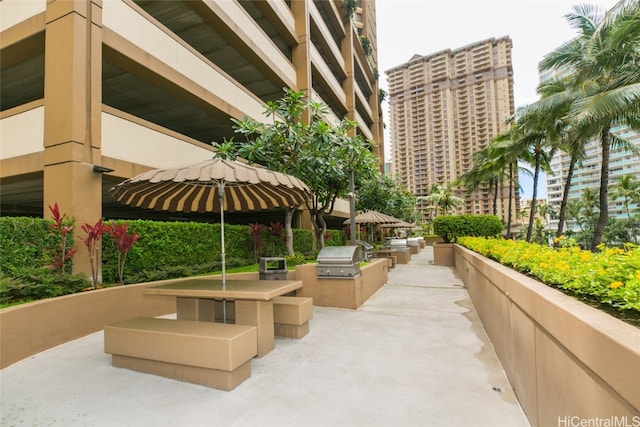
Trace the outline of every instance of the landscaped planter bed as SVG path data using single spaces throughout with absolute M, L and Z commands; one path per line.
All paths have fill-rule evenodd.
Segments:
M 454 247 L 455 268 L 465 285 L 518 398 L 532 425 L 537 426 L 558 425 L 559 420 L 574 418 L 585 420 L 598 418 L 605 419 L 626 417 L 628 423 L 640 421 L 640 405 L 640 382 L 637 377 L 640 370 L 640 329 L 626 323 L 526 276 L 461 246 Z

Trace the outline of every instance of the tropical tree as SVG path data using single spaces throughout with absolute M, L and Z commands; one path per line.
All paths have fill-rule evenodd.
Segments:
M 473 166 L 458 178 L 453 184 L 465 187 L 469 194 L 484 186 L 492 193 L 492 214 L 497 215 L 497 203 L 500 187 L 505 180 L 506 164 L 503 158 L 499 157 L 496 152 L 495 146 L 489 145 L 477 152 L 473 156 Z
M 537 207 L 537 213 L 540 217 L 544 218 L 544 222 L 547 228 L 549 225 L 549 219 L 554 219 L 557 217 L 557 213 L 554 207 L 548 204 L 542 204 Z
M 621 138 L 610 132 L 615 126 L 628 126 L 640 130 L 640 10 L 639 0 L 622 0 L 605 15 L 596 7 L 588 5 L 574 6 L 573 11 L 565 16 L 571 25 L 578 30 L 578 36 L 545 56 L 540 65 L 541 71 L 560 70 L 566 81 L 568 91 L 545 99 L 543 108 L 558 102 L 564 103 L 570 98 L 571 104 L 569 115 L 573 131 L 582 140 L 598 137 L 601 150 L 601 161 L 599 193 L 599 215 L 593 235 L 591 247 L 597 248 L 608 221 L 608 186 L 610 153 L 612 148 L 630 146 Z
M 349 174 L 354 173 L 356 186 L 371 179 L 378 169 L 377 161 L 371 151 L 371 144 L 355 133 L 356 123 L 345 119 L 333 127 L 325 119 L 329 110 L 325 104 L 308 99 L 303 92 L 285 88 L 282 99 L 266 103 L 265 114 L 269 119 L 269 123 L 263 123 L 246 117 L 242 120 L 232 119 L 235 132 L 243 136 L 245 140 L 229 149 L 249 161 L 264 165 L 270 169 L 290 174 L 303 180 L 309 187 L 313 194 L 307 206 L 311 214 L 314 231 L 314 248 L 323 247 L 326 228 L 324 216 L 332 212 L 337 198 L 347 196 L 349 181 Z M 285 218 L 288 253 L 293 254 L 293 246 L 289 237 L 291 233 L 291 222 L 294 210 L 289 209 Z M 223 143 L 219 148 L 225 148 Z
M 586 218 L 584 214 L 582 205 L 579 200 L 572 200 L 567 203 L 566 212 L 566 218 L 573 220 L 578 227 L 580 232 L 584 232 L 585 230 Z
M 629 227 L 631 233 L 630 233 L 635 243 L 638 243 L 635 227 L 635 222 L 631 217 L 631 213 L 629 208 L 629 204 L 640 199 L 640 184 L 633 175 L 628 175 L 628 174 L 618 178 L 617 182 L 611 187 L 611 197 L 614 201 L 617 199 L 622 198 Z
M 416 202 L 415 198 L 403 185 L 400 180 L 380 173 L 374 173 L 372 179 L 362 183 L 357 190 L 356 207 L 356 211 L 365 211 L 372 210 L 380 212 L 408 222 L 414 222 L 414 218 Z
M 482 184 L 486 184 L 489 189 L 493 189 L 493 214 L 497 215 L 498 190 L 504 186 L 504 181 L 508 182 L 508 211 L 506 231 L 508 236 L 511 232 L 513 205 L 515 197 L 515 190 L 520 188 L 516 178 L 518 172 L 530 174 L 528 168 L 521 168 L 518 163 L 519 158 L 524 154 L 519 150 L 523 148 L 513 142 L 513 138 L 516 134 L 511 122 L 508 129 L 496 136 L 481 150 L 475 153 L 472 168 L 458 178 L 456 184 L 464 186 L 469 191 L 476 191 Z
M 566 212 L 572 179 L 577 165 L 585 156 L 585 146 L 588 140 L 572 132 L 572 128 L 568 114 L 574 98 L 566 95 L 572 92 L 567 89 L 568 80 L 554 77 L 553 77 L 540 83 L 536 92 L 541 95 L 540 107 L 536 103 L 526 108 L 531 109 L 541 108 L 546 109 L 556 120 L 556 129 L 558 138 L 556 148 L 560 151 L 568 154 L 570 158 L 568 170 L 563 180 L 564 185 L 562 198 L 558 215 L 558 226 L 556 232 L 556 237 L 560 237 L 563 233 L 564 226 L 566 221 Z M 555 102 L 550 104 L 545 102 L 545 97 L 556 96 L 557 98 Z
M 552 110 L 530 109 L 523 107 L 516 114 L 510 132 L 510 151 L 517 154 L 519 159 L 533 167 L 533 181 L 532 198 L 530 208 L 529 219 L 526 236 L 526 241 L 530 243 L 533 230 L 537 201 L 539 176 L 542 171 L 550 172 L 550 162 L 560 137 L 560 125 Z
M 450 185 L 436 184 L 432 188 L 430 194 L 426 196 L 419 196 L 417 200 L 425 200 L 431 204 L 433 213 L 432 217 L 437 217 L 441 212 L 443 215 L 452 214 L 456 208 L 460 206 L 464 203 L 463 199 L 453 194 Z
M 630 220 L 631 216 L 629 208 L 629 204 L 640 198 L 640 184 L 633 175 L 627 174 L 617 179 L 616 183 L 612 186 L 611 193 L 612 201 L 622 197 L 627 218 Z

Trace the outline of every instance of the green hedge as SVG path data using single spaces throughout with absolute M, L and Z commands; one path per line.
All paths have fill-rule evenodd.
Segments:
M 16 270 L 48 265 L 53 261 L 53 252 L 59 241 L 51 231 L 50 226 L 51 222 L 39 218 L 17 217 L 0 217 L 0 252 L 2 259 L 0 263 L 0 273 L 9 274 Z
M 478 237 L 494 237 L 499 235 L 505 227 L 496 215 L 454 215 L 452 216 L 442 216 L 433 218 L 433 225 L 434 233 L 443 238 L 445 243 L 452 242 L 456 242 L 459 237 L 467 236 Z
M 169 222 L 138 220 L 123 221 L 119 220 L 115 224 L 129 223 L 129 233 L 134 232 L 141 236 L 129 252 L 126 260 L 124 278 L 126 283 L 140 282 L 201 274 L 220 270 L 221 249 L 220 224 L 185 222 Z M 53 275 L 50 270 L 41 268 L 50 264 L 60 240 L 49 228 L 50 221 L 37 218 L 11 217 L 0 217 L 0 251 L 2 258 L 0 265 L 0 291 L 7 300 L 7 292 L 14 295 L 8 299 L 37 299 L 44 296 L 54 296 L 75 291 L 80 288 L 91 286 L 88 282 L 81 283 L 78 278 L 69 276 L 68 283 L 60 283 L 61 287 L 54 289 L 43 289 L 34 285 L 65 281 L 62 277 Z M 248 226 L 226 224 L 225 229 L 226 264 L 229 268 L 251 264 L 256 261 Z M 103 283 L 117 283 L 117 252 L 111 236 L 103 235 L 102 268 Z M 287 253 L 284 241 L 265 230 L 262 238 L 263 244 L 256 256 L 283 256 Z M 312 233 L 308 230 L 294 229 L 294 252 L 314 259 Z M 345 237 L 343 231 L 331 230 L 326 245 L 345 245 Z M 80 239 L 84 234 L 77 223 L 74 242 L 79 251 L 86 250 Z M 70 263 L 66 271 L 71 271 Z

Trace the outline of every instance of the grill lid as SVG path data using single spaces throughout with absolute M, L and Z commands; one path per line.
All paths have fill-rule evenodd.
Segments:
M 319 253 L 317 258 L 318 264 L 348 265 L 359 263 L 360 257 L 359 250 L 360 252 L 360 246 L 325 246 Z
M 386 246 L 393 247 L 403 247 L 407 246 L 407 239 L 400 239 L 394 238 L 392 239 L 387 239 L 386 242 Z

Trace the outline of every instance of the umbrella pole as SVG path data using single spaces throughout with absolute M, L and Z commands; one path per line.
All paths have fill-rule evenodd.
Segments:
M 225 243 L 224 220 L 224 182 L 218 182 L 218 188 L 220 208 L 221 234 L 221 253 L 222 275 L 222 284 L 224 290 L 226 287 L 226 271 L 225 248 Z M 227 321 L 226 303 L 226 299 L 223 299 L 223 322 L 226 323 Z

